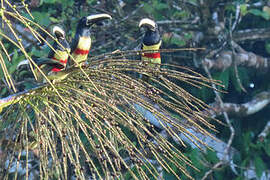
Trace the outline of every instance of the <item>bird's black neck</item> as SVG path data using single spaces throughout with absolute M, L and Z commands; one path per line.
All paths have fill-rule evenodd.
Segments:
M 90 37 L 90 28 L 88 27 L 84 27 L 78 26 L 76 31 L 78 32 L 75 34 L 81 35 L 79 36 Z
M 147 30 L 143 39 L 143 44 L 148 45 L 148 46 L 156 44 L 160 42 L 160 35 L 158 30 L 153 31 L 149 30 L 148 31 Z

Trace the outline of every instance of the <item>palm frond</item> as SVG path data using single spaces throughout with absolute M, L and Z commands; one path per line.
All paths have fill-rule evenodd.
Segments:
M 210 135 L 206 129 L 215 129 L 205 117 L 201 110 L 207 110 L 208 106 L 198 99 L 194 97 L 179 85 L 183 83 L 198 87 L 207 86 L 211 83 L 216 83 L 185 67 L 166 65 L 162 68 L 152 68 L 139 61 L 123 59 L 98 60 L 82 67 L 88 77 L 84 76 L 78 67 L 69 69 L 69 77 L 63 81 L 54 84 L 54 88 L 48 85 L 24 94 L 18 99 L 16 103 L 9 106 L 3 113 L 1 119 L 12 123 L 7 128 L 14 127 L 10 136 L 15 137 L 14 146 L 8 146 L 11 153 L 6 158 L 16 157 L 10 163 L 20 158 L 20 151 L 29 154 L 36 152 L 40 162 L 39 174 L 43 177 L 56 177 L 67 178 L 73 176 L 81 178 L 98 177 L 122 177 L 128 173 L 135 179 L 147 179 L 151 176 L 157 179 L 159 178 L 158 167 L 162 168 L 178 177 L 177 172 L 172 167 L 176 167 L 188 177 L 192 179 L 186 170 L 186 166 L 196 168 L 170 140 L 159 134 L 159 129 L 165 129 L 170 136 L 178 138 L 183 146 L 187 145 L 180 139 L 179 134 L 183 134 L 194 142 L 204 143 L 186 129 L 194 128 L 201 133 Z M 143 81 L 139 76 L 146 75 L 150 77 L 150 82 Z M 35 136 L 32 142 L 30 141 L 29 132 L 34 132 Z

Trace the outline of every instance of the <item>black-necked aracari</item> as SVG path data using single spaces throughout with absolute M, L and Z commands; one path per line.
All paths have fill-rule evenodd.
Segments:
M 90 35 L 91 35 L 90 29 L 92 25 L 101 23 L 101 21 L 108 19 L 112 19 L 112 17 L 110 15 L 106 14 L 94 14 L 96 15 L 92 15 L 85 17 L 81 18 L 78 23 L 76 30 L 75 36 L 71 44 L 71 58 L 69 58 L 69 65 L 74 65 L 72 64 L 78 65 L 85 61 L 87 59 L 89 51 L 91 47 L 91 39 Z
M 65 78 L 67 74 L 63 73 L 60 73 L 60 71 L 63 71 L 66 67 L 67 62 L 70 51 L 70 47 L 65 37 L 65 32 L 60 27 L 56 26 L 54 26 L 53 31 L 53 33 L 57 40 L 53 44 L 53 49 L 51 49 L 48 55 L 48 58 L 42 58 L 34 59 L 35 62 L 47 77 L 48 79 L 53 80 L 61 80 Z M 35 70 L 37 75 L 37 79 L 39 82 L 44 81 L 44 79 L 41 73 L 41 72 L 36 69 Z
M 52 44 L 53 49 L 51 49 L 48 55 L 48 57 L 36 58 L 38 57 L 32 57 L 32 59 L 42 71 L 50 80 L 59 79 L 63 79 L 63 73 L 57 73 L 60 71 L 64 70 L 66 66 L 70 50 L 69 43 L 66 41 L 65 36 L 65 32 L 60 27 L 56 26 L 54 26 L 52 31 L 54 36 L 56 37 L 56 41 L 54 41 L 53 46 Z M 44 80 L 43 76 L 40 71 L 36 68 L 34 68 L 35 73 L 37 76 L 37 80 L 38 82 L 42 82 Z M 25 65 L 29 68 L 26 69 L 30 69 L 29 66 L 29 62 L 30 61 L 26 60 L 22 62 L 17 66 L 17 69 L 23 69 Z
M 71 51 L 69 44 L 66 39 L 64 30 L 57 26 L 54 26 L 53 31 L 54 36 L 56 37 L 57 41 L 55 41 L 53 45 L 53 49 L 51 49 L 48 55 L 48 58 L 56 61 L 60 64 L 60 68 L 54 67 L 53 71 L 56 72 L 60 71 L 66 68 L 67 63 L 70 51 Z
M 143 50 L 150 51 L 152 52 L 143 52 L 141 56 L 142 61 L 146 61 L 150 62 L 149 66 L 157 66 L 154 64 L 159 64 L 161 63 L 161 59 L 160 52 L 154 50 L 159 50 L 162 42 L 159 32 L 157 24 L 152 20 L 147 18 L 143 18 L 139 23 L 139 27 L 142 28 L 142 27 L 146 28 L 146 31 L 144 35 L 141 49 Z

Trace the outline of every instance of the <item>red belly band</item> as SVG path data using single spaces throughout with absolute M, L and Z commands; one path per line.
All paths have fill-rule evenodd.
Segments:
M 76 54 L 83 55 L 87 55 L 89 52 L 89 50 L 85 50 L 77 48 L 78 49 L 75 49 L 74 53 Z
M 160 58 L 161 57 L 159 52 L 155 53 L 145 53 L 142 55 L 143 57 L 152 58 Z
M 60 59 L 60 60 L 54 57 L 52 59 L 56 60 L 64 64 L 68 63 L 67 62 L 67 59 L 63 60 Z
M 58 72 L 64 70 L 59 68 L 54 67 L 51 71 L 54 72 Z

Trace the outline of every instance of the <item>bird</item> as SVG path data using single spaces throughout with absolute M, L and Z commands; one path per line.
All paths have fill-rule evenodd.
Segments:
M 56 37 L 57 41 L 55 41 L 53 45 L 53 49 L 51 49 L 48 55 L 48 57 L 49 59 L 57 61 L 60 65 L 60 67 L 54 67 L 52 70 L 52 71 L 57 72 L 62 70 L 66 68 L 67 63 L 70 51 L 71 51 L 70 46 L 65 37 L 65 31 L 58 26 L 54 26 L 53 31 L 54 36 Z
M 60 80 L 64 79 L 66 76 L 65 72 L 60 73 L 58 72 L 65 70 L 66 68 L 67 63 L 70 51 L 70 47 L 65 37 L 65 31 L 61 28 L 58 26 L 54 26 L 52 30 L 52 32 L 56 39 L 53 44 L 52 47 L 49 52 L 47 57 L 33 57 L 32 59 L 40 69 L 41 70 L 39 70 L 32 65 L 34 68 L 34 72 L 37 76 L 37 82 L 44 82 L 46 81 L 44 77 L 41 72 L 41 71 L 46 75 L 49 80 L 56 80 L 54 79 Z M 23 66 L 27 65 L 29 70 L 30 65 L 28 60 L 25 60 L 18 64 L 17 69 L 19 70 L 23 69 Z
M 92 25 L 96 24 L 98 25 L 104 20 L 108 19 L 112 19 L 112 17 L 108 14 L 103 14 L 105 13 L 101 14 L 90 15 L 86 17 L 82 17 L 77 24 L 75 36 L 72 41 L 71 46 L 71 56 L 68 63 L 71 66 L 75 64 L 75 66 L 83 64 L 86 60 L 88 56 L 89 51 L 91 47 L 91 29 Z
M 141 50 L 146 51 L 153 51 L 151 52 L 145 52 L 141 53 L 141 60 L 148 62 L 149 62 L 148 66 L 151 67 L 159 67 L 161 63 L 161 59 L 160 52 L 154 50 L 159 50 L 161 46 L 162 42 L 158 28 L 157 24 L 152 20 L 148 18 L 144 18 L 140 20 L 139 24 L 139 28 L 144 28 L 147 30 L 146 31 L 143 38 L 141 46 Z

